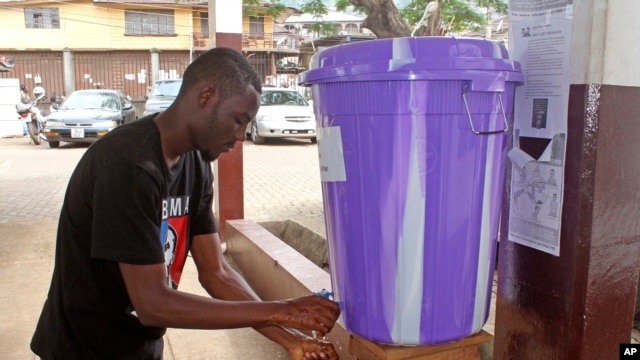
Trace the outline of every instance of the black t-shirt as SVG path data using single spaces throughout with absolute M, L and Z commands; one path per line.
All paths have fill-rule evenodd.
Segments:
M 202 159 L 199 152 L 193 151 L 182 155 L 177 165 L 169 169 L 162 154 L 159 130 L 150 116 L 115 129 L 109 134 L 89 147 L 77 166 L 69 182 L 59 220 L 55 256 L 55 265 L 49 292 L 31 344 L 32 350 L 44 359 L 162 359 L 162 337 L 166 329 L 144 326 L 139 322 L 131 305 L 118 263 L 141 264 L 166 263 L 169 276 L 168 283 L 176 289 L 194 235 L 217 232 L 212 209 L 212 176 L 210 164 Z

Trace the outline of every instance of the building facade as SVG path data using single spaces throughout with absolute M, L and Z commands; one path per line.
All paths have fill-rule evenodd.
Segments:
M 16 78 L 30 89 L 40 85 L 46 89 L 48 96 L 64 96 L 77 89 L 108 88 L 122 91 L 135 101 L 142 101 L 153 81 L 157 79 L 179 78 L 192 60 L 210 47 L 208 9 L 207 1 L 177 2 L 173 0 L 140 0 L 136 1 L 106 0 L 73 0 L 63 3 L 38 0 L 23 1 L 3 1 L 0 10 L 3 31 L 0 54 L 13 60 L 14 66 L 8 71 L 0 72 L 0 78 Z M 297 58 L 299 44 L 298 37 L 286 30 L 258 8 L 253 17 L 243 16 L 243 51 L 264 79 L 276 76 L 283 58 Z M 289 9 L 284 18 L 298 10 Z M 263 10 L 270 4 L 265 2 Z

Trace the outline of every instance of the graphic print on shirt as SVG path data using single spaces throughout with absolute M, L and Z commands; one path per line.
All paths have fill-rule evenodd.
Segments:
M 167 282 L 172 288 L 177 289 L 186 258 L 189 222 L 189 196 L 177 197 L 171 197 L 163 200 L 162 219 L 160 235 L 161 244 L 164 250 L 165 258 L 165 264 L 167 271 Z

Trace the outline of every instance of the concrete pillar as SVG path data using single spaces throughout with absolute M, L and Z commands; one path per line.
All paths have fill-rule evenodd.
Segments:
M 73 54 L 70 48 L 63 48 L 63 62 L 64 84 L 64 92 L 65 90 L 64 96 L 70 95 L 75 89 L 75 76 Z
M 640 69 L 637 65 L 640 47 L 635 38 L 639 31 L 640 3 L 621 0 L 582 0 L 573 2 L 575 10 L 571 50 L 571 81 L 569 99 L 564 205 L 561 224 L 560 256 L 556 257 L 507 240 L 508 197 L 504 204 L 499 252 L 498 283 L 494 345 L 494 359 L 563 359 L 619 359 L 619 344 L 630 342 L 640 261 L 640 125 Z
M 214 186 L 215 196 L 215 212 L 219 222 L 220 234 L 223 240 L 225 239 L 225 221 L 233 219 L 244 219 L 243 162 L 243 143 L 238 143 L 232 151 L 221 156 L 214 164 L 215 182 Z M 209 8 L 210 30 L 214 32 L 213 36 L 210 36 L 211 46 L 232 48 L 240 52 L 242 51 L 242 0 L 227 0 L 223 1 L 209 0 Z
M 157 80 L 159 80 L 160 60 L 159 58 L 160 54 L 160 50 L 154 48 L 150 50 L 151 56 L 151 86 Z
M 269 52 L 269 71 L 268 75 L 272 76 L 274 79 L 277 78 L 277 69 L 276 58 L 275 53 L 271 52 Z

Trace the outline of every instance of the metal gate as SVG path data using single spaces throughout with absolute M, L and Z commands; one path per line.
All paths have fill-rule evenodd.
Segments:
M 159 79 L 171 79 L 182 78 L 187 66 L 190 64 L 189 52 L 181 51 L 164 51 L 160 53 L 159 60 L 159 73 L 158 75 Z
M 119 90 L 135 101 L 143 101 L 147 92 L 152 84 L 151 63 L 151 53 L 147 51 L 74 51 L 73 56 L 75 82 L 74 89 L 90 89 L 101 88 Z M 0 72 L 0 78 L 17 78 L 31 90 L 38 85 L 44 87 L 47 93 L 46 103 L 52 95 L 65 96 L 63 55 L 62 51 L 30 52 L 4 52 L 4 54 L 13 58 L 16 65 L 10 72 Z M 246 54 L 249 61 L 260 76 L 264 84 L 293 88 L 307 96 L 308 89 L 298 85 L 297 77 L 301 69 L 284 66 L 290 54 L 257 52 Z M 191 62 L 189 51 L 162 51 L 159 56 L 159 79 L 181 78 L 186 68 Z
M 247 59 L 256 71 L 262 80 L 263 84 L 265 85 L 289 88 L 296 90 L 304 95 L 308 95 L 308 88 L 298 85 L 298 74 L 302 69 L 295 67 L 290 67 L 286 66 L 287 60 L 292 54 L 280 53 L 255 52 L 246 54 Z
M 58 95 L 64 95 L 64 85 L 63 62 L 62 52 L 46 52 L 3 52 L 3 54 L 14 59 L 15 66 L 8 72 L 0 72 L 0 78 L 16 78 L 29 89 L 31 98 L 33 98 L 32 90 L 37 86 L 42 86 L 46 92 L 45 103 L 51 96 Z
M 150 73 L 151 68 L 150 57 L 150 53 L 145 51 L 111 51 L 109 52 L 74 52 L 75 89 L 92 89 L 101 88 L 119 90 L 132 99 L 136 100 L 143 99 L 146 93 L 147 87 L 151 84 Z

